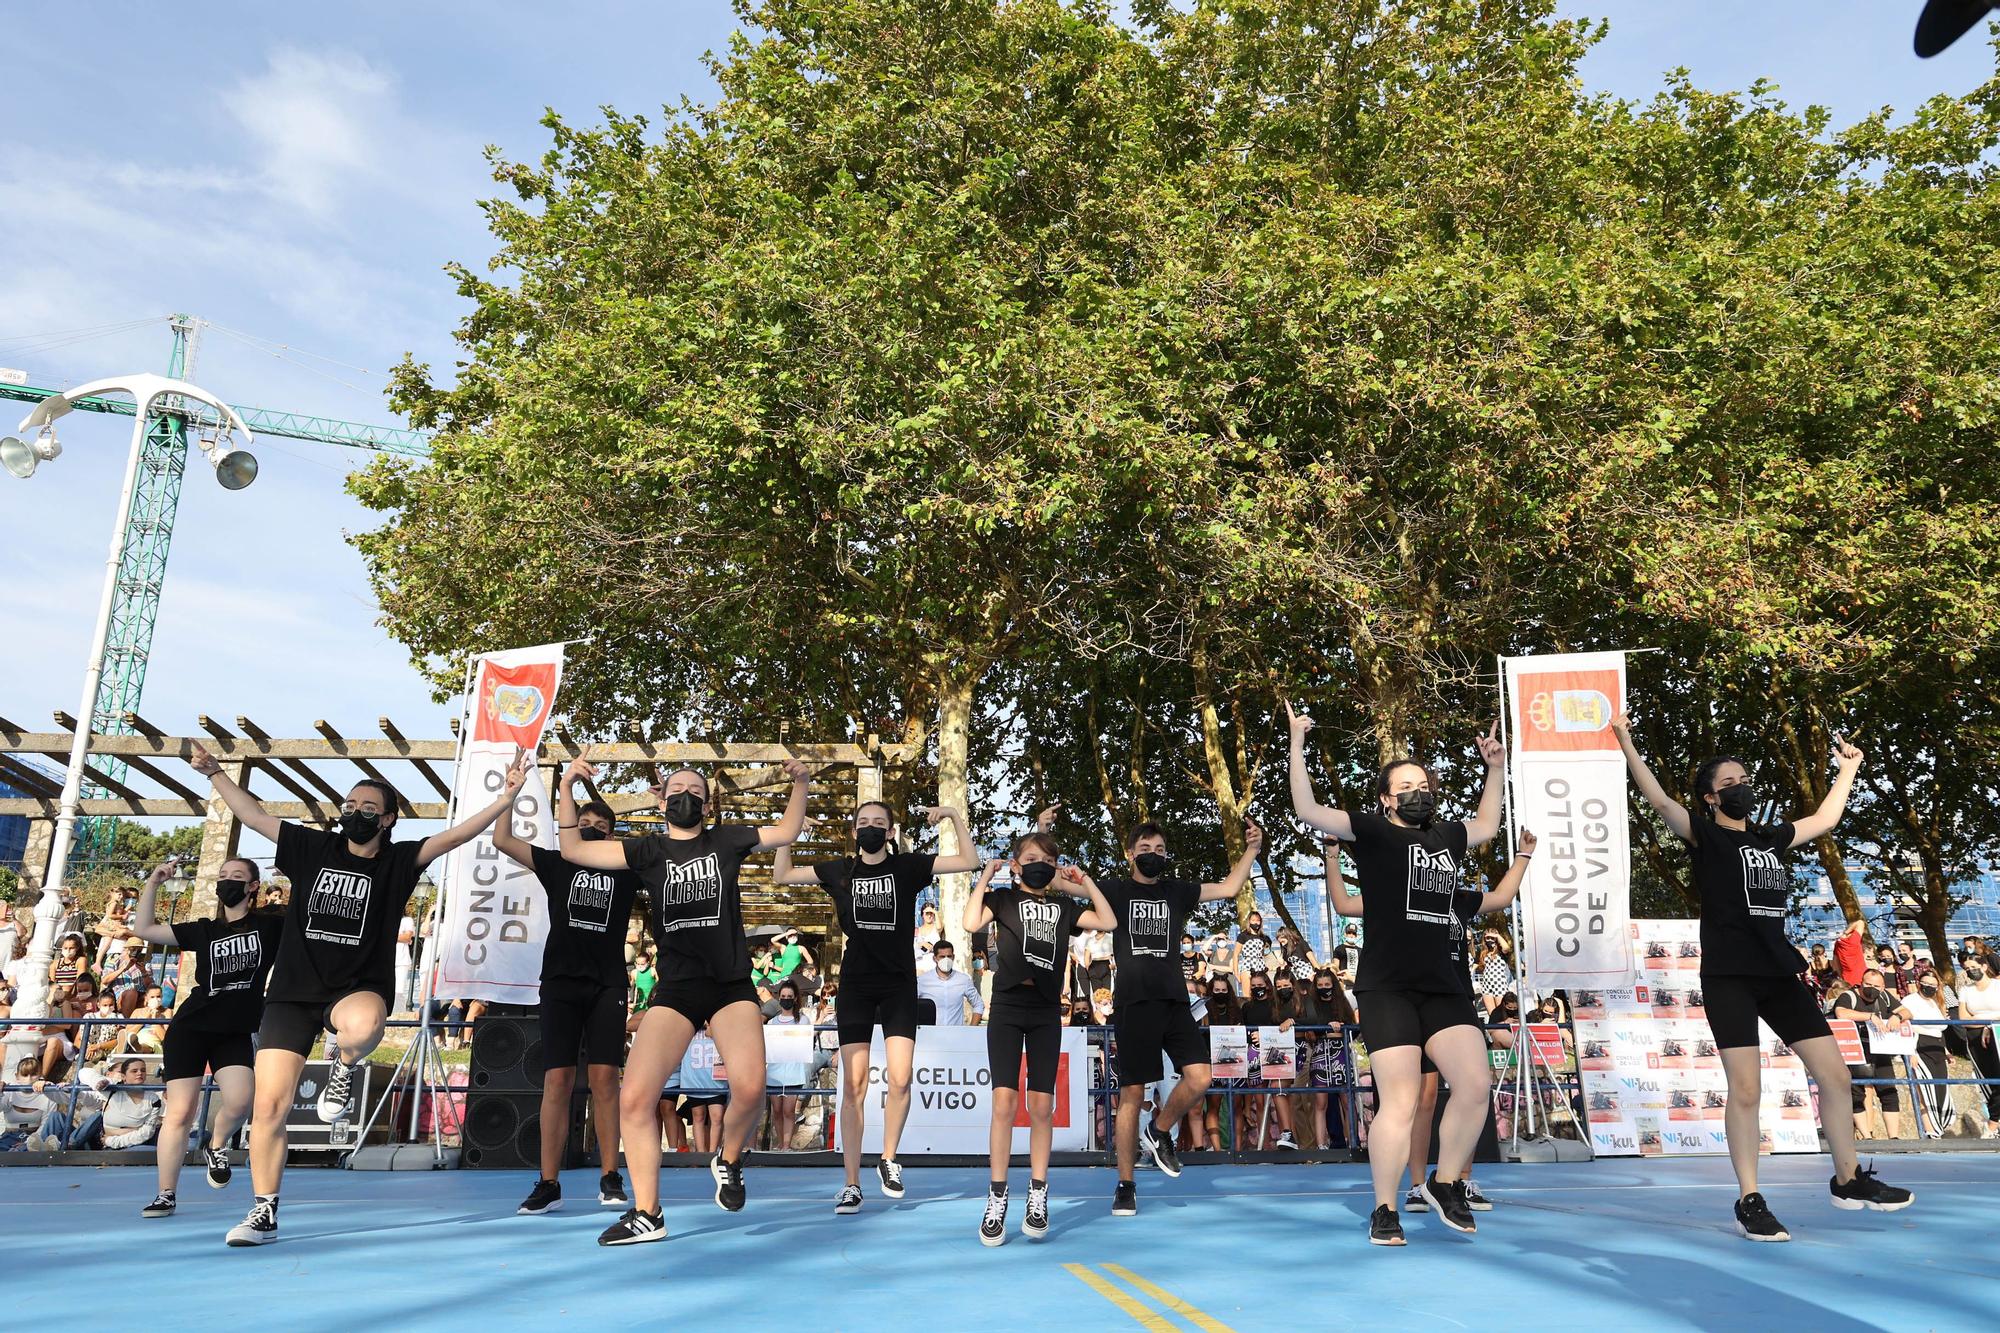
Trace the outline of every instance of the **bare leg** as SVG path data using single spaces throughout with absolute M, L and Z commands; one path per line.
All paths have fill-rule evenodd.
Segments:
M 304 1057 L 287 1050 L 266 1049 L 256 1052 L 254 1096 L 250 1143 L 250 1164 L 254 1193 L 275 1195 L 280 1189 L 285 1160 L 286 1140 L 285 1119 L 294 1100 L 305 1063 Z
M 1428 1168 L 1439 1086 L 1439 1076 L 1435 1071 L 1422 1074 L 1422 1083 L 1413 1114 L 1409 1147 L 1409 1171 L 1412 1190 L 1422 1185 Z
M 1761 1098 L 1761 1049 L 1754 1046 L 1724 1048 L 1719 1052 L 1727 1083 L 1725 1126 L 1731 1161 L 1737 1180 L 1740 1198 L 1758 1190 L 1758 1162 L 1760 1142 L 1759 1109 Z M 1843 1065 L 1841 1082 L 1844 1089 L 1847 1084 Z M 1828 1095 L 1828 1088 L 1822 1083 L 1822 1098 Z
M 632 1177 L 633 1206 L 643 1212 L 658 1214 L 661 1153 L 656 1107 L 659 1090 L 670 1073 L 678 1068 L 696 1031 L 686 1017 L 671 1008 L 657 1007 L 646 1010 L 633 1040 L 620 1097 L 620 1129 Z
M 709 1030 L 729 1077 L 729 1097 L 724 1115 L 722 1143 L 718 1150 L 724 1162 L 739 1163 L 755 1134 L 764 1109 L 766 1069 L 762 1019 L 758 1007 L 749 1001 L 738 1001 L 722 1007 L 710 1020 Z
M 865 1121 L 870 1047 L 863 1043 L 847 1043 L 840 1048 L 839 1056 L 843 1069 L 840 1120 L 841 1143 L 847 1186 L 858 1186 Z
M 1019 1091 L 1013 1088 L 995 1087 L 992 1091 L 993 1100 L 989 1139 L 990 1182 L 994 1185 L 1004 1185 L 1007 1179 L 1011 1156 L 1012 1132 L 1019 1104 Z
M 1369 1152 L 1375 1205 L 1396 1208 L 1399 1201 L 1397 1186 L 1407 1162 L 1414 1110 L 1421 1084 L 1419 1047 L 1413 1045 L 1391 1047 L 1371 1054 L 1371 1065 L 1379 1102 L 1370 1131 Z
M 570 1103 L 575 1083 L 575 1066 L 565 1065 L 547 1069 L 544 1074 L 540 1118 L 540 1175 L 543 1180 L 555 1181 L 559 1178 L 568 1137 Z
M 1440 1121 L 1437 1174 L 1442 1181 L 1460 1181 L 1466 1176 L 1490 1107 L 1491 1073 L 1484 1034 L 1472 1025 L 1459 1025 L 1434 1034 L 1425 1048 L 1444 1079 L 1449 1081 L 1452 1094 Z
M 1818 1087 L 1822 1106 L 1822 1126 L 1835 1167 L 1836 1178 L 1844 1183 L 1852 1179 L 1859 1162 L 1850 1118 L 1839 1113 L 1838 1106 L 1850 1103 L 1852 1089 L 1851 1074 L 1840 1058 L 1837 1040 L 1827 1036 L 1810 1038 L 1794 1044 L 1793 1049 Z M 1836 1106 L 1833 1114 L 1827 1115 L 1824 1108 L 1830 1100 Z
M 894 1160 L 910 1108 L 915 1043 L 912 1038 L 885 1037 L 885 1092 L 882 1158 Z
M 165 1087 L 162 1118 L 156 1143 L 158 1188 L 163 1193 L 175 1190 L 188 1145 L 190 1129 L 197 1111 L 202 1080 L 199 1076 L 171 1080 Z
M 1052 1149 L 1054 1097 L 1052 1093 L 1040 1093 L 1031 1091 L 1026 1094 L 1030 1124 L 1031 1181 L 1040 1180 L 1046 1182 Z

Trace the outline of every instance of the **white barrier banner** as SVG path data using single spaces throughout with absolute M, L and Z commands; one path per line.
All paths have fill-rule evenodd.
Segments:
M 1516 827 L 1532 830 L 1540 840 L 1521 893 L 1524 929 L 1523 964 L 1531 985 L 1546 988 L 1571 985 L 1626 986 L 1633 978 L 1629 933 L 1630 865 L 1625 761 L 1609 722 L 1624 701 L 1625 654 L 1613 652 L 1504 659 L 1504 670 L 1512 720 L 1510 768 Z
M 440 998 L 537 1004 L 542 956 L 549 920 L 543 891 L 531 871 L 498 852 L 489 829 L 451 855 L 442 874 L 445 911 L 436 985 Z M 481 655 L 461 723 L 462 742 L 449 818 L 451 823 L 493 802 L 519 746 L 535 754 L 553 709 L 563 667 L 564 645 L 554 644 Z M 557 844 L 549 793 L 533 774 L 520 790 L 510 815 L 515 833 L 535 846 L 554 848 Z
M 900 1156 L 923 1154 L 987 1155 L 992 1109 L 992 1089 L 984 1027 L 922 1026 L 916 1038 L 909 1114 L 898 1150 Z M 1090 1054 L 1084 1028 L 1063 1028 L 1056 1086 L 1053 1145 L 1055 1151 L 1081 1151 L 1088 1148 Z M 884 1073 L 886 1061 L 883 1039 L 877 1034 L 870 1047 L 863 1152 L 881 1152 L 885 1093 Z M 1030 1150 L 1025 1094 L 1018 1104 L 1011 1149 L 1020 1154 Z M 844 1093 L 846 1069 L 840 1070 Z

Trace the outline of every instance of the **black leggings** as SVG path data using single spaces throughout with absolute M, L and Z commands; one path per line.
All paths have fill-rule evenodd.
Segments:
M 1991 1028 L 1967 1028 L 1966 1033 L 1972 1061 L 1980 1077 L 1986 1079 L 2000 1079 L 2000 1036 L 1994 1035 Z M 1989 1122 L 2000 1122 L 2000 1083 L 1990 1083 L 1977 1090 L 1983 1097 Z
M 1852 1077 L 1857 1080 L 1866 1078 L 1893 1079 L 1897 1077 L 1893 1057 L 1886 1055 L 1872 1056 L 1867 1063 L 1848 1066 Z M 1876 1085 L 1875 1089 L 1881 1109 L 1886 1114 L 1899 1113 L 1901 1108 L 1898 1084 L 1892 1082 Z M 1857 1082 L 1851 1088 L 1852 1112 L 1858 1115 L 1864 1111 L 1866 1088 Z

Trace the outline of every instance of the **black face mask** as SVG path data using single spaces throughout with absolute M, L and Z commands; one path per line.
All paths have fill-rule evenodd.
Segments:
M 1052 862 L 1038 861 L 1022 864 L 1020 872 L 1022 881 L 1029 887 L 1038 891 L 1045 889 L 1054 881 L 1058 867 Z
M 1723 788 L 1717 792 L 1717 806 L 1722 814 L 1732 819 L 1747 819 L 1757 805 L 1755 789 L 1747 782 Z
M 681 791 L 668 796 L 665 803 L 666 818 L 673 826 L 684 829 L 695 828 L 702 823 L 704 799 L 693 792 Z
M 881 851 L 887 843 L 888 831 L 881 827 L 869 826 L 858 829 L 856 833 L 856 843 L 862 851 L 871 854 Z
M 1330 989 L 1317 989 L 1316 993 L 1319 999 L 1323 1001 L 1330 1001 L 1334 995 L 1334 991 Z
M 1281 1001 L 1289 1001 L 1293 993 L 1293 988 L 1289 987 L 1281 987 L 1276 991 Z
M 791 1011 L 797 1008 L 797 1001 L 792 997 L 788 996 L 784 996 L 779 999 L 780 1008 L 785 1011 Z
M 1427 826 L 1435 813 L 1436 801 L 1432 793 L 1423 789 L 1414 789 L 1397 795 L 1396 812 L 1404 823 L 1419 827 Z
M 1864 985 L 1861 989 L 1860 993 L 1864 1000 L 1872 1003 L 1878 995 L 1878 988 L 1868 985 Z
M 1972 965 L 1967 965 L 1964 969 L 1966 977 L 1970 980 L 1977 981 L 1983 978 L 1985 974 L 1981 967 Z
M 225 908 L 233 909 L 242 905 L 248 897 L 248 882 L 237 880 L 220 880 L 217 884 L 217 898 Z
M 593 825 L 579 827 L 579 836 L 583 841 L 592 842 L 606 839 L 610 835 L 606 830 Z
M 1212 993 L 1210 998 L 1217 1003 L 1226 1002 L 1229 997 L 1229 993 L 1225 991 L 1217 991 Z
M 376 812 L 356 810 L 344 812 L 339 816 L 338 825 L 342 834 L 350 843 L 364 845 L 374 840 L 381 831 L 382 816 Z
M 1264 999 L 1268 993 L 1265 987 L 1253 987 L 1250 991 L 1252 998 L 1260 1000 Z
M 1139 874 L 1149 879 L 1157 879 L 1165 874 L 1170 865 L 1169 859 L 1164 853 L 1146 852 L 1137 855 L 1134 859 L 1135 867 Z

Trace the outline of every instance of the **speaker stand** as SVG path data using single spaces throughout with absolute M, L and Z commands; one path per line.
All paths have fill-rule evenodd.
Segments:
M 409 1084 L 413 1094 L 410 1106 L 409 1143 L 359 1148 L 341 1158 L 343 1168 L 377 1170 L 455 1169 L 459 1164 L 459 1150 L 446 1148 L 443 1142 L 441 1100 L 451 1096 L 448 1074 L 434 1040 L 430 1021 L 435 983 L 434 970 L 426 978 L 421 999 L 420 1022 L 414 1039 L 399 1059 L 380 1097 L 369 1111 L 356 1134 L 357 1143 L 364 1144 L 378 1116 L 384 1116 L 391 1097 L 407 1069 L 414 1068 Z M 430 1097 L 433 1111 L 429 1146 L 416 1139 L 424 1098 Z M 395 1126 L 387 1127 L 393 1140 Z

